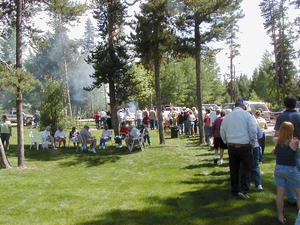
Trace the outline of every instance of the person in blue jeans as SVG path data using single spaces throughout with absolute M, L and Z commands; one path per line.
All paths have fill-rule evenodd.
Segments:
M 298 138 L 293 137 L 294 125 L 290 122 L 283 122 L 280 127 L 278 135 L 278 138 L 275 139 L 275 148 L 274 152 L 276 155 L 276 165 L 274 173 L 275 179 L 275 183 L 277 187 L 277 196 L 276 200 L 277 212 L 278 219 L 281 224 L 286 222 L 283 212 L 284 204 L 284 196 L 285 190 L 287 185 L 293 189 L 296 192 L 298 209 L 300 208 L 300 178 L 299 173 L 296 166 L 296 160 L 295 156 L 298 146 L 299 141 Z
M 144 143 L 146 143 L 146 140 L 150 146 L 152 144 L 151 139 L 149 134 L 149 130 L 146 126 L 142 125 L 141 128 L 140 133 L 141 133 L 144 140 Z
M 101 137 L 100 140 L 99 149 L 105 149 L 105 144 L 106 142 L 111 140 L 112 136 L 112 132 L 110 129 L 109 131 L 107 126 L 105 126 Z
M 300 139 L 300 115 L 295 109 L 297 101 L 296 97 L 292 96 L 286 96 L 284 99 L 285 111 L 281 114 L 278 117 L 274 128 L 275 132 L 275 137 L 279 136 L 278 135 L 279 129 L 281 124 L 286 121 L 290 122 L 294 125 L 294 129 L 293 136 L 298 138 L 299 141 Z M 286 188 L 285 189 L 287 197 L 287 201 L 289 204 L 296 205 L 297 201 L 297 197 L 295 192 L 294 189 L 287 184 Z M 299 175 L 300 173 L 300 150 L 299 148 L 297 152 L 296 150 L 296 163 L 298 170 Z
M 258 140 L 263 136 L 263 133 L 261 129 L 257 123 L 257 138 L 255 142 L 255 145 L 253 149 L 253 157 L 254 163 L 253 167 L 251 171 L 251 177 L 254 182 L 256 186 L 257 191 L 263 191 L 262 180 L 260 168 L 260 164 L 262 159 L 262 149 L 260 145 Z
M 262 182 L 260 167 L 259 167 L 261 155 L 262 155 L 262 151 L 260 146 L 253 148 L 253 152 L 254 166 L 252 170 L 252 178 L 254 181 L 258 192 L 259 191 L 263 191 Z

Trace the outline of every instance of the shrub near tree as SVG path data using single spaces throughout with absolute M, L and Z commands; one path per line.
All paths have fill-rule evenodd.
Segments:
M 59 81 L 52 78 L 47 80 L 47 82 L 43 93 L 41 105 L 41 119 L 40 123 L 41 125 L 41 129 L 43 129 L 47 126 L 51 125 L 51 131 L 54 132 L 59 126 L 64 125 L 66 119 L 67 101 L 67 97 L 66 95 L 64 83 Z

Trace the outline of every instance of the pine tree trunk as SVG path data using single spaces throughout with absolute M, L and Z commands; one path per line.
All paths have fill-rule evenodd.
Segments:
M 154 77 L 156 98 L 157 114 L 158 123 L 159 135 L 159 143 L 161 144 L 165 144 L 164 132 L 163 121 L 162 113 L 161 98 L 160 79 L 160 59 L 161 61 L 159 46 L 158 42 L 158 38 L 157 37 L 156 43 L 157 43 L 155 47 L 154 64 Z M 155 32 L 156 34 L 159 32 Z
M 158 51 L 154 60 L 154 67 L 155 85 L 156 96 L 157 114 L 158 121 L 159 137 L 159 143 L 161 144 L 165 144 L 164 132 L 163 121 L 162 112 L 161 99 L 160 80 L 160 60 L 159 53 Z
M 119 135 L 119 123 L 117 115 L 117 104 L 115 87 L 116 77 L 115 79 L 115 74 L 110 74 L 109 87 L 110 104 L 112 125 L 115 135 Z M 114 50 L 114 40 L 115 36 L 114 27 L 114 16 L 112 13 L 108 13 L 108 22 L 107 27 L 108 33 L 108 37 L 109 53 L 112 60 L 115 56 Z M 116 0 L 111 0 L 110 4 L 114 4 Z
M 18 148 L 19 152 L 18 157 L 18 166 L 22 168 L 26 167 L 25 166 L 24 145 L 24 135 L 23 114 L 23 96 L 21 91 L 20 88 L 17 88 L 16 95 L 17 120 L 17 128 Z M 16 15 L 16 65 L 18 69 L 22 70 L 23 63 L 22 54 L 23 39 L 22 12 L 22 0 L 16 0 L 16 10 L 17 8 Z
M 119 123 L 117 115 L 117 106 L 118 106 L 116 101 L 115 88 L 114 81 L 110 81 L 109 85 L 109 89 L 110 103 L 112 125 L 115 135 L 115 136 L 119 135 Z
M 17 93 L 17 122 L 18 120 L 17 127 L 17 131 L 18 147 L 19 151 L 18 158 L 18 166 L 22 168 L 26 167 L 25 166 L 25 162 L 24 147 L 24 135 L 23 116 L 23 96 L 21 92 L 19 90 Z
M 197 107 L 199 107 L 198 114 L 198 119 L 199 133 L 200 137 L 199 140 L 201 144 L 204 143 L 204 132 L 203 125 L 202 106 L 202 99 L 201 80 L 201 49 L 200 30 L 200 23 L 197 21 L 195 21 L 195 48 L 196 72 L 196 97 Z
M 4 149 L 4 147 L 0 138 L 0 162 L 1 168 L 6 169 L 11 168 L 11 167 L 8 160 L 7 159 Z

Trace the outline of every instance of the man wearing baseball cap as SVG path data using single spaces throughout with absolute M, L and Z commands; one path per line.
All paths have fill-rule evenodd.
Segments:
M 231 190 L 232 195 L 240 197 L 244 199 L 250 198 L 248 194 L 250 187 L 250 178 L 251 170 L 253 166 L 253 159 L 252 150 L 254 146 L 257 135 L 257 127 L 255 119 L 246 111 L 245 101 L 242 99 L 238 99 L 235 103 L 235 107 L 233 111 L 225 117 L 222 123 L 220 131 L 221 137 L 224 143 L 226 143 L 228 147 L 229 161 L 230 170 Z

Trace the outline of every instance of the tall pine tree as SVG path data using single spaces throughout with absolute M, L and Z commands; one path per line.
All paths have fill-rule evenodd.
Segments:
M 184 33 L 184 38 L 180 40 L 181 47 L 180 49 L 195 57 L 196 65 L 196 86 L 197 106 L 201 108 L 202 106 L 202 79 L 201 62 L 206 45 L 208 43 L 214 40 L 224 38 L 230 24 L 235 20 L 241 16 L 240 7 L 241 0 L 217 0 L 213 1 L 209 0 L 190 0 L 188 1 L 180 1 L 179 4 L 180 13 L 177 24 L 180 31 Z M 200 136 L 200 143 L 204 143 L 204 136 L 202 115 L 202 111 L 200 109 L 198 116 Z
M 132 74 L 132 66 L 128 52 L 126 40 L 122 30 L 125 23 L 126 9 L 126 5 L 119 0 L 94 0 L 94 17 L 97 21 L 99 35 L 102 39 L 91 53 L 90 57 L 88 58 L 88 62 L 92 64 L 95 72 L 89 76 L 93 79 L 93 83 L 86 89 L 91 90 L 101 87 L 104 84 L 108 84 L 109 88 L 110 107 L 112 115 L 112 125 L 116 136 L 119 132 L 117 115 L 118 105 L 127 100 L 132 93 L 133 89 L 130 87 L 133 83 Z
M 140 14 L 136 16 L 137 20 L 134 38 L 135 49 L 142 62 L 146 68 L 154 73 L 154 78 L 156 98 L 156 103 L 158 119 L 159 135 L 159 141 L 161 145 L 165 143 L 163 127 L 163 123 L 161 103 L 160 73 L 160 69 L 163 58 L 170 50 L 174 44 L 175 40 L 173 32 L 171 28 L 171 24 L 172 18 L 170 15 L 169 1 L 165 0 L 148 0 L 147 2 L 141 5 L 141 10 Z

